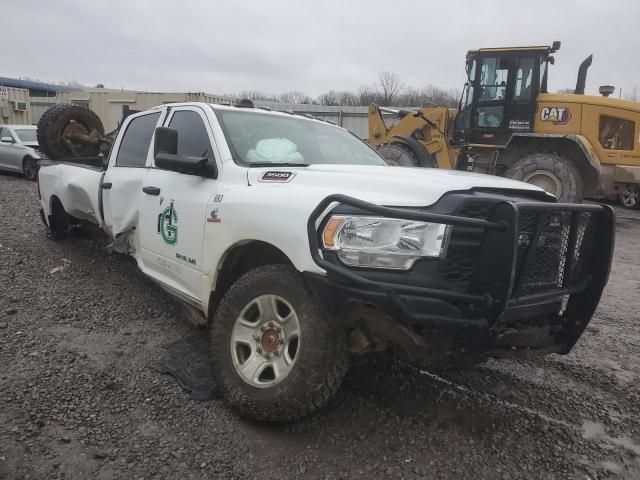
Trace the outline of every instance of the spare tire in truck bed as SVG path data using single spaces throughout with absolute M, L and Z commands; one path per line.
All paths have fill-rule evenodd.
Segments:
M 102 122 L 96 113 L 85 107 L 69 104 L 59 104 L 47 110 L 39 120 L 37 128 L 37 139 L 40 147 L 47 157 L 54 159 L 69 157 L 84 157 L 97 156 L 100 152 L 100 142 L 104 135 L 104 128 Z

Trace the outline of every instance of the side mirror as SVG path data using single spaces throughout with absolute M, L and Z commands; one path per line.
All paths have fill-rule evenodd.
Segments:
M 12 137 L 7 136 L 0 138 L 0 142 L 5 143 L 11 143 L 11 144 L 15 143 Z
M 176 129 L 164 127 L 157 127 L 155 131 L 154 150 L 154 155 L 155 165 L 159 168 L 167 170 L 190 174 L 195 174 L 214 179 L 218 177 L 218 169 L 215 161 L 210 161 L 208 157 L 196 157 L 181 155 L 178 154 L 178 132 Z

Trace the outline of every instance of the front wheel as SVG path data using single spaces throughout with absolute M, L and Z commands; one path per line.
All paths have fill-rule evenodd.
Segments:
M 505 177 L 526 182 L 540 187 L 557 198 L 559 202 L 576 203 L 582 203 L 584 195 L 584 183 L 582 175 L 578 168 L 572 161 L 556 153 L 535 153 L 517 160 L 505 173 Z
M 293 268 L 283 265 L 270 265 L 256 268 L 240 278 L 223 297 L 211 327 L 211 355 L 214 371 L 228 404 L 248 418 L 263 421 L 291 421 L 313 413 L 329 401 L 340 385 L 349 365 L 345 332 L 337 328 L 325 317 Z
M 619 202 L 622 207 L 626 209 L 640 209 L 640 187 L 636 185 L 626 187 L 620 191 L 619 198 Z

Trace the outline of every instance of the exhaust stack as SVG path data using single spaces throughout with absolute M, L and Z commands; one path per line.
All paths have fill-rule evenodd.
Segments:
M 575 94 L 579 94 L 583 95 L 585 90 L 586 83 L 587 69 L 591 66 L 593 55 L 591 54 L 581 63 L 578 70 L 578 74 L 576 88 L 574 92 Z

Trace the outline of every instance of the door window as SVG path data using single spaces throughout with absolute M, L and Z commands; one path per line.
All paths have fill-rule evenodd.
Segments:
M 488 101 L 503 100 L 506 94 L 509 66 L 509 61 L 505 58 L 485 58 L 482 63 L 480 80 L 481 92 L 480 101 Z
M 518 62 L 518 67 L 516 73 L 514 99 L 516 101 L 527 101 L 530 99 L 533 81 L 534 58 L 520 58 Z
M 168 127 L 178 130 L 178 155 L 182 156 L 201 157 L 213 158 L 213 152 L 208 134 L 202 117 L 194 111 L 189 110 L 175 111 Z
M 116 165 L 126 167 L 145 167 L 152 137 L 160 115 L 160 111 L 135 118 L 129 124 L 121 141 L 116 160 Z

